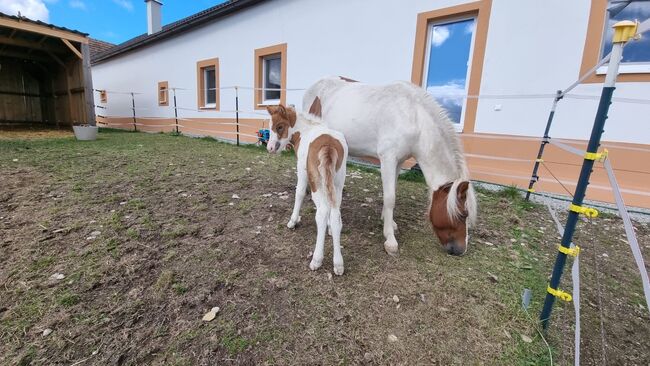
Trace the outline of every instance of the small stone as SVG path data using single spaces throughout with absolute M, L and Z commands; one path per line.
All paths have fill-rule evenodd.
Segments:
M 11 161 L 15 162 L 18 162 L 18 159 L 14 159 Z
M 532 339 L 528 336 L 523 334 L 521 334 L 521 339 L 526 343 L 532 343 Z
M 603 257 L 607 258 L 608 257 L 610 256 L 606 253 L 603 253 L 602 256 Z
M 504 328 L 504 333 L 505 335 L 508 339 L 512 339 L 512 337 L 510 333 L 506 330 Z
M 219 307 L 213 307 L 210 311 L 205 314 L 202 319 L 203 321 L 208 322 L 212 321 L 216 316 L 220 309 Z
M 120 201 L 119 205 L 125 205 L 128 203 L 125 201 L 121 202 Z
M 52 275 L 51 274 L 50 279 L 57 280 L 61 280 L 65 278 L 65 275 L 64 275 L 60 273 L 56 273 Z
M 251 168 L 247 167 L 244 169 L 247 171 L 251 171 Z
M 240 196 L 236 194 L 233 194 L 232 197 L 232 199 L 240 199 Z
M 424 294 L 419 294 L 420 298 L 420 301 L 424 303 L 426 302 L 426 299 Z
M 94 231 L 90 233 L 90 235 L 96 237 L 102 234 L 101 233 L 100 231 Z
M 510 242 L 515 243 L 516 241 L 516 239 L 512 238 L 511 237 Z
M 399 303 L 400 300 L 398 296 L 396 295 L 395 294 L 392 298 L 392 299 L 395 303 Z
M 364 355 L 364 360 L 368 362 L 370 362 L 372 359 L 372 354 L 368 352 L 367 351 Z
M 232 206 L 234 206 L 234 204 L 235 203 L 231 202 L 227 205 Z
M 489 279 L 494 283 L 497 283 L 498 281 L 498 277 L 496 275 L 492 274 L 489 271 L 487 274 Z
M 267 198 L 272 196 L 272 194 L 270 193 L 266 193 L 268 194 L 264 194 L 261 196 Z
M 371 203 L 375 200 L 371 199 L 373 198 L 367 197 L 365 199 L 366 202 Z
M 44 330 L 42 334 L 44 338 L 45 337 L 49 335 L 53 332 L 53 330 L 49 328 L 48 328 Z
M 328 280 L 332 280 L 333 277 L 331 272 L 328 272 L 327 274 Z
M 285 200 L 289 198 L 289 196 L 285 195 L 284 196 L 280 196 L 279 198 Z
M 394 343 L 398 341 L 397 335 L 396 337 L 394 334 L 389 334 L 387 338 L 387 339 L 390 343 Z
M 494 246 L 494 244 L 490 242 L 485 242 L 485 245 L 492 246 Z

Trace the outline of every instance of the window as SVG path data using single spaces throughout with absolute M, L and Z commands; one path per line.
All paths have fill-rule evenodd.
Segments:
M 168 83 L 167 81 L 163 81 L 158 83 L 158 102 L 159 106 L 168 106 L 169 104 L 169 96 Z
M 422 86 L 432 95 L 447 112 L 453 123 L 462 126 L 462 117 L 467 91 L 467 81 L 469 73 L 472 46 L 475 30 L 476 21 L 474 17 L 445 22 L 431 23 L 429 27 L 424 74 Z
M 107 91 L 105 90 L 99 90 L 100 99 L 100 103 L 104 103 L 103 104 L 107 103 Z
M 202 109 L 219 109 L 219 61 L 217 58 L 197 62 L 197 87 L 198 107 Z
M 637 20 L 642 21 L 650 16 L 650 1 L 596 0 L 592 0 L 582 62 L 579 76 L 583 75 L 592 68 L 606 55 L 611 51 L 613 30 L 612 25 L 621 20 Z M 618 82 L 631 82 L 650 81 L 650 38 L 642 36 L 641 40 L 628 42 L 623 52 L 623 59 L 619 69 Z M 602 83 L 608 66 L 603 66 L 597 70 L 596 74 L 590 76 L 583 82 L 588 83 Z
M 609 0 L 606 15 L 606 25 L 604 30 L 601 58 L 610 53 L 612 49 L 613 25 L 618 22 L 624 20 L 642 20 L 650 16 L 650 2 L 646 1 L 639 2 L 621 1 L 616 1 Z M 622 72 L 633 71 L 646 72 L 650 72 L 650 41 L 647 37 L 637 41 L 628 42 L 624 50 L 622 62 Z
M 264 57 L 263 62 L 263 103 L 278 103 L 281 96 L 281 58 L 280 54 L 273 55 Z
M 418 14 L 417 21 L 411 80 L 414 84 L 423 86 L 447 110 L 458 131 L 469 132 L 474 131 L 478 100 L 465 96 L 479 94 L 492 0 L 481 0 Z
M 286 104 L 286 62 L 287 44 L 277 45 L 255 50 L 255 109 L 263 109 L 265 105 L 276 105 L 280 103 Z

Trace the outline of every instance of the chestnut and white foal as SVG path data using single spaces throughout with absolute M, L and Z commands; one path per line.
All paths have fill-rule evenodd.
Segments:
M 324 245 L 326 230 L 330 227 L 333 244 L 333 266 L 335 274 L 342 275 L 344 271 L 343 257 L 341 253 L 340 236 L 342 225 L 340 209 L 342 194 L 346 173 L 346 163 L 348 152 L 348 148 L 343 134 L 328 128 L 315 116 L 298 113 L 292 108 L 280 105 L 266 107 L 271 116 L 270 129 L 270 136 L 267 146 L 269 152 L 276 153 L 284 150 L 291 143 L 295 148 L 297 159 L 297 175 L 298 179 L 293 212 L 287 226 L 292 229 L 300 220 L 300 210 L 308 184 L 311 191 L 311 196 L 316 206 L 317 237 L 310 266 L 310 270 L 317 270 L 322 264 L 324 253 Z

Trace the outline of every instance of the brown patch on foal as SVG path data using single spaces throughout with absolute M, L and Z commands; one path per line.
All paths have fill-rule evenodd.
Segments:
M 321 117 L 322 117 L 322 109 L 321 102 L 319 97 L 316 97 L 313 102 L 311 106 L 310 105 L 309 113 L 316 116 Z
M 277 106 L 267 106 L 267 112 L 271 115 L 272 123 L 272 130 L 278 135 L 279 139 L 286 139 L 288 136 L 289 128 L 294 127 L 296 122 L 297 116 L 295 110 L 292 108 L 287 108 L 281 104 Z
M 343 162 L 344 151 L 342 144 L 336 139 L 330 135 L 323 134 L 312 141 L 309 146 L 307 161 L 308 182 L 312 192 L 317 192 L 321 177 L 318 168 L 321 163 L 325 166 L 325 184 L 330 202 L 333 206 L 335 204 L 333 178 L 333 170 L 338 172 Z
M 294 151 L 296 151 L 297 152 L 299 148 L 300 138 L 300 132 L 294 132 L 291 137 L 290 142 L 293 146 Z
M 457 189 L 459 210 L 460 208 L 461 217 L 457 219 L 450 218 L 447 209 L 447 201 L 453 182 L 447 183 L 439 188 L 433 193 L 430 211 L 429 212 L 429 218 L 435 233 L 443 246 L 446 246 L 451 243 L 462 248 L 463 254 L 466 249 L 467 221 L 466 223 L 467 213 L 465 207 L 466 197 L 469 186 L 469 182 L 460 182 Z

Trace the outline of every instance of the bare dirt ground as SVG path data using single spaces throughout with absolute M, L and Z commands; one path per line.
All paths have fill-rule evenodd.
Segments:
M 343 205 L 343 249 L 346 271 L 342 277 L 332 276 L 329 242 L 323 267 L 314 273 L 307 268 L 315 237 L 312 203 L 304 203 L 302 226 L 292 231 L 285 226 L 290 214 L 295 177 L 293 155 L 271 156 L 261 149 L 236 147 L 206 139 L 109 131 L 103 130 L 97 142 L 78 142 L 69 137 L 34 140 L 3 140 L 0 144 L 0 364 L 124 365 L 147 364 L 198 365 L 233 364 L 303 365 L 308 364 L 515 364 L 522 365 L 549 364 L 549 351 L 535 329 L 559 238 L 545 207 L 524 202 L 513 189 L 497 192 L 479 191 L 480 213 L 468 254 L 461 258 L 448 256 L 439 248 L 425 219 L 427 187 L 419 181 L 399 181 L 396 220 L 399 227 L 400 255 L 396 259 L 384 254 L 381 224 L 381 184 L 377 172 L 350 167 Z M 650 318 L 644 303 L 640 279 L 617 217 L 606 216 L 580 224 L 575 242 L 582 246 L 582 364 L 623 364 L 646 365 L 650 364 Z M 573 304 L 563 302 L 555 307 L 547 337 L 556 365 L 573 363 Z M 646 259 L 650 252 L 650 226 L 635 225 Z M 520 296 L 525 287 L 534 291 L 529 315 L 522 310 Z M 202 316 L 215 305 L 222 309 L 212 322 L 203 322 Z M 561 288 L 571 291 L 568 271 Z

